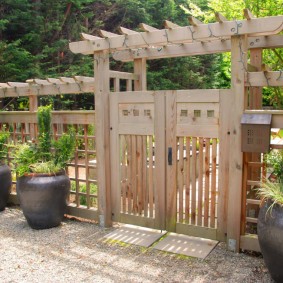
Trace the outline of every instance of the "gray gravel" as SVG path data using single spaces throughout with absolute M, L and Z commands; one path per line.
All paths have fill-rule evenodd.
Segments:
M 226 251 L 224 243 L 220 243 L 205 260 L 184 257 L 151 249 L 147 249 L 132 245 L 106 242 L 103 237 L 115 228 L 106 229 L 100 228 L 98 224 L 69 219 L 65 219 L 61 226 L 46 230 L 32 230 L 26 222 L 20 209 L 12 207 L 0 213 L 0 282 L 53 282 L 169 282 L 268 282 L 272 282 L 268 272 L 265 267 L 261 256 L 246 254 L 236 254 Z

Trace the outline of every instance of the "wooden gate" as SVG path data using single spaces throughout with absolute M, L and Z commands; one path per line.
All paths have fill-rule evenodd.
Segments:
M 221 114 L 219 110 L 220 98 L 229 102 L 228 90 L 186 90 L 184 91 L 153 91 L 112 93 L 110 97 L 111 153 L 111 188 L 113 215 L 113 220 L 132 224 L 214 239 L 223 239 L 225 234 L 225 214 L 226 200 L 224 187 L 225 177 L 219 183 L 219 166 L 223 173 L 225 166 L 221 167 L 220 146 L 225 150 L 225 141 L 221 144 L 222 137 L 220 132 Z

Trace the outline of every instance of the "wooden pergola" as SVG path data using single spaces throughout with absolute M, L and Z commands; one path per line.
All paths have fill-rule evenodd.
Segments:
M 241 222 L 243 217 L 242 202 L 245 199 L 242 192 L 243 184 L 243 154 L 241 150 L 241 116 L 247 109 L 262 109 L 261 86 L 283 86 L 283 75 L 281 71 L 270 72 L 262 69 L 262 48 L 277 48 L 283 46 L 283 36 L 278 34 L 283 30 L 283 16 L 278 16 L 262 18 L 255 18 L 248 9 L 244 9 L 244 20 L 227 20 L 223 15 L 216 13 L 217 22 L 205 24 L 194 18 L 189 16 L 189 26 L 180 26 L 167 20 L 164 23 L 165 29 L 160 29 L 144 24 L 139 24 L 140 32 L 120 27 L 120 34 L 100 30 L 98 36 L 83 33 L 81 41 L 69 43 L 71 52 L 94 56 L 96 103 L 96 119 L 97 135 L 101 138 L 97 141 L 98 179 L 100 191 L 100 224 L 105 225 L 111 225 L 112 215 L 111 204 L 120 196 L 113 192 L 113 176 L 110 169 L 112 163 L 120 162 L 110 157 L 111 145 L 109 129 L 113 126 L 110 122 L 110 109 L 109 102 L 111 98 L 109 84 L 110 73 L 109 68 L 109 59 L 111 55 L 115 60 L 134 61 L 134 72 L 139 78 L 135 83 L 133 95 L 141 91 L 146 91 L 146 60 L 227 52 L 231 52 L 231 100 L 224 107 L 231 107 L 226 114 L 228 119 L 222 126 L 220 135 L 222 139 L 220 179 L 220 186 L 226 189 L 226 194 L 222 195 L 225 205 L 221 216 L 225 218 L 226 226 L 221 228 L 223 234 L 227 235 L 227 242 L 229 249 L 237 251 L 241 248 L 258 250 L 258 244 L 256 239 L 241 234 Z M 172 203 L 173 208 L 166 206 L 166 214 L 172 217 L 175 203 Z M 176 192 L 169 189 L 166 196 L 167 202 Z M 174 185 L 174 178 L 167 177 L 167 186 Z M 167 166 L 167 175 L 172 175 L 172 166 Z M 175 225 L 168 221 L 165 228 L 171 229 Z M 282 121 L 282 117 L 274 120 L 277 127 Z M 251 53 L 249 66 L 248 63 L 248 49 Z

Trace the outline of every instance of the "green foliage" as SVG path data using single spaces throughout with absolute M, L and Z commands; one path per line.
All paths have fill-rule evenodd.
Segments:
M 267 181 L 260 186 L 262 187 L 258 189 L 258 195 L 264 199 L 271 200 L 272 204 L 271 203 L 270 210 L 276 204 L 278 204 L 283 205 L 283 183 L 281 182 L 276 183 L 268 181 Z
M 38 132 L 39 130 L 38 136 L 39 144 L 38 142 L 38 147 L 39 151 L 38 152 L 42 161 L 46 161 L 50 160 L 51 154 L 51 106 L 44 106 L 46 107 L 41 106 L 43 107 L 38 107 L 37 115 L 38 125 Z
M 283 150 L 273 150 L 268 154 L 266 156 L 266 161 L 268 166 L 272 168 L 272 171 L 274 175 L 275 175 L 278 181 L 283 183 Z
M 53 142 L 53 146 L 55 150 L 54 157 L 54 163 L 58 166 L 62 168 L 65 168 L 67 164 L 67 161 L 71 159 L 73 156 L 75 149 L 75 130 L 72 128 L 70 128 L 68 134 L 64 133 L 58 140 L 54 141 Z
M 10 134 L 7 130 L 6 132 L 5 126 L 0 133 L 0 165 L 3 161 L 4 163 L 5 158 L 7 158 L 8 150 L 7 144 Z
M 16 146 L 16 149 L 13 154 L 14 156 L 15 170 L 19 177 L 27 173 L 56 173 L 65 169 L 67 163 L 73 156 L 75 148 L 75 133 L 73 129 L 70 129 L 68 133 L 64 133 L 59 139 L 55 141 L 51 139 L 51 106 L 43 106 L 38 109 L 37 115 L 39 132 L 38 143 L 21 144 Z M 51 147 L 52 144 L 54 148 Z
M 93 195 L 97 195 L 97 185 L 92 183 L 90 183 L 89 186 L 89 193 Z M 87 204 L 87 199 L 86 195 L 82 195 L 79 197 L 79 201 L 80 205 L 86 206 Z M 79 185 L 79 192 L 82 193 L 87 193 L 87 187 L 85 183 Z M 97 206 L 97 198 L 93 197 L 90 197 L 90 206 L 93 207 Z M 76 192 L 76 182 L 72 181 L 71 182 L 71 192 Z

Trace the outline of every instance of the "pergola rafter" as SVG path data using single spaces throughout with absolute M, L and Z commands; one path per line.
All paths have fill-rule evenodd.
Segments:
M 73 53 L 92 54 L 101 51 L 105 51 L 112 52 L 116 50 L 122 50 L 134 48 L 140 48 L 156 46 L 162 46 L 175 44 L 194 43 L 197 41 L 203 41 L 215 39 L 221 39 L 237 35 L 262 36 L 276 34 L 282 30 L 283 26 L 283 16 L 278 16 L 263 18 L 252 18 L 251 14 L 246 13 L 247 20 L 224 21 L 223 18 L 218 15 L 220 22 L 208 24 L 200 24 L 200 22 L 193 18 L 191 18 L 191 25 L 183 27 L 173 27 L 166 29 L 157 30 L 144 25 L 145 32 L 134 32 L 130 33 L 128 29 L 127 34 L 121 35 L 111 33 L 104 31 L 99 31 L 103 38 L 93 40 L 91 39 L 75 42 L 71 42 L 69 45 L 70 49 Z

